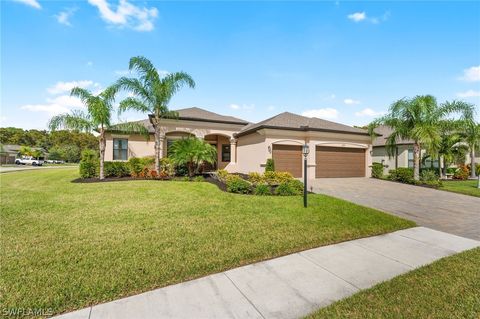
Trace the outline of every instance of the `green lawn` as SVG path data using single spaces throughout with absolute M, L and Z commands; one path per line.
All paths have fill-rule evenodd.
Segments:
M 443 181 L 443 187 L 439 188 L 442 190 L 459 193 L 472 196 L 480 197 L 480 190 L 477 186 L 478 182 L 479 181 L 475 180 L 457 181 L 451 180 L 453 181 Z
M 71 183 L 78 175 L 77 169 L 51 169 L 1 174 L 1 181 L 1 294 L 3 308 L 50 308 L 56 313 L 68 311 L 217 272 L 238 266 L 314 247 L 414 226 L 412 222 L 337 199 L 321 195 L 309 195 L 310 208 L 302 208 L 302 197 L 258 197 L 225 193 L 212 184 L 203 182 L 133 181 L 85 184 Z
M 478 319 L 480 312 L 480 247 L 449 257 L 444 258 L 432 264 L 423 267 L 358 293 L 349 298 L 340 301 L 320 310 L 309 317 L 310 319 L 331 318 L 465 318 Z

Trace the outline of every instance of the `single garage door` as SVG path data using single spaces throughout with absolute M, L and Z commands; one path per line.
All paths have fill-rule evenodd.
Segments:
M 365 149 L 336 147 L 329 147 L 317 146 L 316 151 L 316 178 L 348 177 L 365 177 Z
M 275 171 L 284 171 L 289 172 L 295 177 L 302 177 L 302 151 L 301 146 L 285 145 L 275 145 L 274 143 L 272 153 L 275 167 Z

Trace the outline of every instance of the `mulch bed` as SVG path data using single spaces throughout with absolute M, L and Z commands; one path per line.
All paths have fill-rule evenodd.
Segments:
M 96 183 L 115 182 L 129 181 L 136 180 L 152 180 L 163 181 L 172 180 L 170 179 L 162 179 L 142 178 L 135 178 L 128 176 L 130 177 L 108 177 L 101 180 L 98 178 L 78 178 L 71 181 L 73 183 Z

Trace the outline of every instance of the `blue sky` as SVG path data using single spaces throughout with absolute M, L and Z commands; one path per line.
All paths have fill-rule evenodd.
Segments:
M 47 121 L 53 115 L 80 107 L 79 101 L 68 96 L 68 90 L 75 84 L 97 91 L 112 83 L 127 70 L 129 57 L 140 55 L 146 56 L 161 70 L 168 72 L 183 70 L 191 74 L 197 84 L 196 90 L 184 89 L 171 101 L 171 109 L 195 106 L 256 122 L 284 111 L 319 117 L 351 125 L 364 125 L 386 110 L 394 100 L 419 94 L 434 94 L 440 101 L 462 99 L 480 107 L 480 2 L 333 2 L 234 2 L 98 0 L 81 1 L 1 0 L 1 108 L 0 125 L 28 128 L 46 128 Z M 117 120 L 134 120 L 146 117 L 132 112 L 120 116 Z

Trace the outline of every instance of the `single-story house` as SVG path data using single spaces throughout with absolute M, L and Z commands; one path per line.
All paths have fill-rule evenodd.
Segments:
M 20 156 L 20 150 L 22 146 L 21 145 L 9 144 L 3 144 L 1 145 L 0 146 L 0 164 L 13 164 L 15 163 L 15 159 Z M 36 150 L 41 151 L 45 156 L 46 152 L 45 149 L 36 147 L 31 147 L 32 150 Z
M 290 172 L 296 177 L 303 177 L 303 164 L 302 145 L 307 144 L 310 150 L 307 160 L 307 173 L 309 177 L 365 177 L 371 174 L 371 157 L 372 143 L 371 138 L 366 130 L 361 129 L 317 118 L 310 118 L 287 112 L 282 113 L 257 123 L 251 123 L 235 117 L 222 115 L 194 107 L 178 110 L 178 119 L 163 119 L 161 129 L 161 157 L 167 156 L 169 147 L 175 140 L 189 136 L 199 137 L 217 148 L 218 158 L 215 169 L 225 169 L 230 172 L 248 173 L 253 172 L 264 172 L 267 159 L 273 158 L 276 170 Z M 154 156 L 154 132 L 150 119 L 139 121 L 150 131 L 150 140 L 139 134 L 126 135 L 113 131 L 108 131 L 106 135 L 106 147 L 105 160 L 110 161 L 124 161 L 132 157 Z

